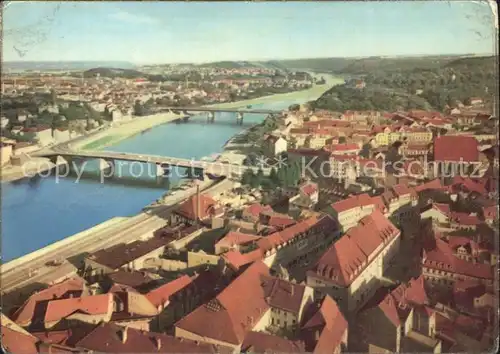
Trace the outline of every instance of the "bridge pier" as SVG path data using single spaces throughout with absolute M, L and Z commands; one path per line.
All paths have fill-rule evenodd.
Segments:
M 208 112 L 207 117 L 207 123 L 214 123 L 215 119 L 215 115 L 214 112 Z
M 238 112 L 237 115 L 236 119 L 237 123 L 237 124 L 242 125 L 243 125 L 243 114 L 242 112 Z
M 187 172 L 186 174 L 188 179 L 198 179 L 203 181 L 205 176 L 203 168 L 197 168 L 189 167 L 188 169 L 187 167 Z
M 109 160 L 101 158 L 99 159 L 98 160 L 98 169 L 102 175 L 106 177 L 110 177 L 113 175 L 115 168 L 114 164 L 114 160 Z
M 56 157 L 51 159 L 51 162 L 55 164 L 55 168 L 58 176 L 68 176 L 71 170 L 71 166 L 72 160 L 68 157 L 64 157 L 60 155 L 56 156 Z
M 167 177 L 167 179 L 170 175 L 171 170 L 171 166 L 167 164 L 163 164 L 159 163 L 157 164 L 156 165 L 156 176 L 158 179 Z

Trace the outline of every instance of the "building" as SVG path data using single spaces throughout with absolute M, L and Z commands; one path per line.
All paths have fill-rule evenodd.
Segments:
M 296 208 L 298 212 L 298 215 L 300 215 L 300 209 L 304 208 L 307 209 L 313 209 L 316 204 L 318 203 L 319 199 L 319 189 L 317 184 L 310 181 L 306 181 L 298 187 L 298 194 L 289 199 L 290 209 Z
M 212 197 L 207 194 L 196 194 L 184 202 L 172 213 L 171 220 L 172 224 L 180 223 L 193 224 L 199 221 L 209 223 L 214 218 L 223 214 L 223 210 Z
M 340 231 L 337 226 L 334 220 L 328 215 L 318 214 L 309 217 L 297 223 L 278 232 L 275 232 L 263 238 L 256 242 L 257 250 L 251 252 L 259 252 L 260 257 L 271 267 L 277 267 L 278 265 L 286 267 L 293 267 L 298 264 L 309 261 L 314 258 L 322 252 L 340 235 Z
M 0 122 L 0 126 L 3 130 L 4 129 L 8 126 L 10 120 L 7 118 L 3 116 L 2 115 Z
M 224 253 L 233 250 L 243 252 L 260 239 L 262 238 L 260 236 L 233 231 L 229 231 L 225 236 L 218 240 L 215 246 L 215 253 L 216 255 Z
M 70 133 L 68 129 L 66 128 L 58 128 L 53 130 L 53 137 L 56 143 L 60 143 L 65 142 L 71 139 Z
M 312 315 L 304 320 L 304 323 L 301 328 L 300 338 L 304 341 L 306 351 L 317 354 L 326 353 L 342 353 L 347 352 L 348 338 L 348 323 L 336 303 L 328 294 L 320 303 L 314 303 L 310 305 Z
M 423 352 L 442 353 L 441 341 L 436 336 L 436 312 L 430 307 L 429 300 L 425 291 L 423 277 L 410 280 L 408 284 L 402 284 L 391 291 L 382 288 L 360 311 L 356 317 L 356 328 L 355 335 L 358 340 L 353 344 L 356 348 L 351 349 L 360 352 Z
M 343 144 L 339 144 L 331 145 L 324 148 L 332 154 L 330 155 L 358 155 L 361 149 L 360 145 L 359 144 L 351 143 L 347 143 Z
M 281 154 L 282 152 L 286 152 L 287 148 L 287 141 L 282 137 L 281 136 L 269 135 L 264 141 L 265 147 L 266 149 L 269 153 L 270 154 L 274 156 Z
M 48 145 L 53 143 L 54 141 L 52 134 L 52 130 L 50 126 L 39 125 L 41 126 L 27 128 L 23 128 L 22 133 L 23 131 L 23 135 L 31 137 L 41 145 L 44 146 Z
M 45 303 L 50 300 L 59 299 L 75 298 L 89 293 L 84 281 L 80 278 L 71 278 L 60 283 L 53 285 L 48 288 L 32 294 L 25 302 L 12 316 L 15 323 L 22 327 L 27 328 L 39 326 L 43 323 L 37 323 L 36 318 L 37 314 L 35 310 Z
M 13 153 L 13 148 L 16 144 L 17 143 L 13 140 L 2 137 L 0 144 L 0 154 L 1 162 L 0 167 L 9 163 Z
M 244 341 L 250 331 L 263 331 L 270 326 L 293 329 L 297 328 L 302 318 L 305 306 L 312 298 L 312 289 L 306 286 L 291 283 L 269 276 L 269 269 L 264 263 L 259 261 L 251 265 L 240 275 L 214 298 L 207 303 L 200 306 L 175 324 L 175 336 L 178 337 L 232 348 L 236 351 L 240 351 Z M 207 322 L 213 325 L 206 326 Z
M 305 351 L 304 342 L 297 340 L 292 340 L 275 335 L 262 332 L 258 332 L 250 331 L 246 336 L 241 347 L 241 352 L 244 353 L 293 353 L 304 353 Z
M 227 348 L 174 337 L 169 335 L 138 330 L 133 328 L 123 327 L 109 323 L 96 326 L 92 331 L 76 342 L 75 347 L 90 352 L 123 353 L 157 353 L 161 352 L 180 353 L 228 353 Z
M 358 226 L 349 229 L 347 233 L 333 243 L 318 261 L 313 270 L 307 271 L 307 284 L 315 289 L 318 294 L 327 294 L 333 297 L 342 309 L 346 311 L 352 311 L 361 306 L 372 296 L 379 286 L 378 281 L 382 276 L 399 250 L 400 232 L 379 210 L 375 210 L 369 215 L 361 219 Z
M 156 260 L 163 254 L 167 246 L 177 240 L 177 234 L 167 236 L 156 236 L 144 241 L 139 240 L 127 244 L 121 243 L 106 249 L 100 250 L 90 255 L 85 258 L 85 276 L 96 280 L 104 278 L 108 274 L 115 272 L 120 269 L 133 270 L 139 270 L 146 267 L 149 260 Z
M 110 322 L 113 311 L 113 295 L 111 293 L 98 295 L 88 296 L 72 298 L 52 300 L 48 301 L 45 313 L 43 320 L 44 328 L 49 329 L 55 326 L 62 321 L 76 320 L 88 323 L 95 324 L 102 322 Z
M 264 212 L 273 212 L 273 210 L 271 206 L 267 205 L 263 205 L 259 203 L 254 203 L 244 208 L 241 215 L 242 219 L 248 222 L 255 222 L 259 221 L 260 217 L 260 214 Z
M 458 255 L 455 255 L 453 250 L 449 243 L 433 235 L 427 238 L 424 244 L 422 262 L 422 273 L 427 283 L 431 286 L 451 289 L 456 281 L 476 281 L 490 287 L 493 285 L 493 270 L 491 264 L 483 263 L 478 263 L 473 257 L 473 261 L 468 261 L 466 257 L 460 256 L 460 249 Z
M 469 136 L 450 136 L 446 135 L 444 136 L 438 136 L 434 141 L 433 156 L 435 162 L 439 168 L 440 173 L 448 177 L 457 175 L 459 173 L 454 173 L 455 170 L 450 171 L 450 167 L 455 169 L 463 165 L 465 167 L 471 164 L 479 161 L 478 141 L 474 138 Z

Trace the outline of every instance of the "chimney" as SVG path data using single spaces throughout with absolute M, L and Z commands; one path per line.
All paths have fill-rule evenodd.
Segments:
M 154 337 L 155 344 L 158 351 L 161 350 L 161 338 L 157 337 Z
M 320 332 L 321 331 L 317 330 L 315 332 L 315 340 L 318 341 L 320 337 Z
M 197 197 L 196 204 L 196 223 L 198 223 L 200 219 L 200 190 L 198 182 L 196 185 L 196 199 Z
M 126 343 L 127 339 L 127 337 L 128 327 L 124 327 L 120 332 L 120 337 L 121 335 L 120 341 L 121 339 L 122 343 Z
M 294 286 L 295 285 L 291 284 L 291 296 L 295 295 L 294 294 Z

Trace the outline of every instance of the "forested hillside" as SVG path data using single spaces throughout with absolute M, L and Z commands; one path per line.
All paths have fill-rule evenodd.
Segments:
M 496 63 L 494 57 L 474 57 L 451 60 L 442 60 L 440 65 L 433 67 L 396 68 L 392 66 L 385 70 L 377 69 L 361 73 L 357 66 L 353 73 L 359 79 L 364 80 L 365 88 L 354 88 L 347 85 L 342 85 L 334 87 L 321 96 L 315 103 L 316 107 L 341 111 L 346 109 L 361 110 L 384 110 L 391 111 L 399 109 L 433 109 L 441 111 L 448 107 L 454 107 L 460 102 L 467 104 L 471 97 L 479 97 L 486 101 L 492 101 L 495 91 L 496 79 Z

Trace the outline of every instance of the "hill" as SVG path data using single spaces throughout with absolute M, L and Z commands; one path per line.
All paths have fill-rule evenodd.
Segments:
M 447 57 L 427 57 L 423 58 L 389 58 L 368 58 L 344 68 L 344 72 L 364 80 L 366 87 L 361 89 L 353 88 L 349 85 L 342 85 L 334 87 L 323 94 L 313 105 L 318 108 L 330 109 L 340 111 L 349 109 L 358 110 L 379 110 L 392 111 L 400 109 L 431 109 L 442 111 L 449 107 L 455 107 L 461 102 L 467 104 L 471 97 L 480 97 L 487 102 L 492 101 L 496 86 L 496 63 L 494 57 L 471 57 L 467 58 Z
M 99 75 L 100 77 L 117 78 L 130 78 L 128 79 L 147 77 L 148 75 L 136 70 L 130 69 L 126 69 L 106 67 L 98 67 L 87 70 L 83 72 L 83 76 L 87 78 L 95 77 Z
M 418 68 L 423 69 L 428 69 L 437 68 L 465 56 L 461 55 L 443 55 L 441 56 L 422 56 L 400 57 L 384 57 L 376 56 L 360 58 L 338 58 L 334 57 L 328 58 L 310 58 L 286 60 L 272 60 L 265 63 L 290 70 L 309 70 L 317 72 L 325 72 L 343 75 L 357 75 L 366 74 L 375 71 L 393 71 L 410 70 Z
M 319 72 L 340 72 L 351 63 L 355 59 L 349 58 L 308 58 L 304 59 L 276 60 L 266 62 L 266 64 L 285 69 L 292 70 L 309 70 Z
M 114 67 L 128 69 L 132 69 L 136 67 L 133 64 L 128 62 L 92 61 L 27 61 L 8 61 L 3 63 L 3 70 L 22 71 L 60 71 L 64 70 L 71 71 L 77 71 L 86 70 L 97 67 Z
M 250 63 L 252 62 L 244 61 L 218 61 L 220 62 L 216 62 L 199 64 L 198 67 L 210 68 L 229 69 L 235 69 L 245 67 L 257 67 L 257 65 Z

